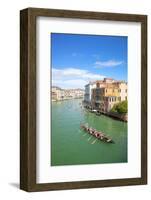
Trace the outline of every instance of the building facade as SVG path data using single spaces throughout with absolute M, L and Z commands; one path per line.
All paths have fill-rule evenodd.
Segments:
M 51 100 L 54 101 L 60 101 L 70 99 L 79 98 L 83 98 L 84 96 L 84 90 L 80 89 L 62 89 L 58 87 L 54 86 L 52 86 L 51 93 Z
M 63 91 L 61 88 L 53 86 L 51 90 L 51 99 L 52 101 L 63 100 L 65 97 L 64 89 Z
M 92 91 L 95 87 L 96 89 L 96 82 L 90 82 L 89 84 L 85 85 L 84 101 L 84 103 L 87 105 L 85 106 L 91 107 L 92 105 L 91 106 L 92 102 Z
M 86 93 L 87 92 L 86 88 L 87 90 L 88 85 L 86 85 L 85 90 L 85 94 L 86 98 L 84 99 L 87 100 L 89 99 L 92 109 L 96 109 L 102 112 L 108 112 L 112 109 L 114 105 L 122 101 L 127 100 L 128 100 L 127 83 L 123 81 L 117 81 L 113 79 L 109 78 L 110 79 L 106 78 L 104 80 L 100 81 L 96 81 L 94 85 L 96 86 L 92 88 L 91 89 L 91 93 Z M 91 94 L 91 97 L 89 96 L 88 95 L 89 94 Z M 86 95 L 87 94 L 87 97 Z

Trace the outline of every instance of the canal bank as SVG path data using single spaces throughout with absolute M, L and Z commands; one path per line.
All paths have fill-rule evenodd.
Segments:
M 85 110 L 86 108 L 89 112 L 94 113 L 96 113 L 98 115 L 105 115 L 112 118 L 119 120 L 119 121 L 128 122 L 128 114 L 126 113 L 110 112 L 112 111 L 108 112 L 103 112 L 99 110 L 96 108 L 92 109 L 91 107 L 84 105 L 84 103 L 83 103 Z
M 52 166 L 88 164 L 113 163 L 120 163 L 127 162 L 127 123 L 113 119 L 104 115 L 98 116 L 85 110 L 86 109 L 81 108 L 82 99 L 73 99 L 68 101 L 56 102 L 52 102 L 52 112 L 51 143 L 51 164 Z M 106 144 L 101 141 L 96 140 L 79 128 L 81 123 L 86 124 L 97 129 L 98 130 L 103 132 L 112 138 L 115 142 L 115 144 Z

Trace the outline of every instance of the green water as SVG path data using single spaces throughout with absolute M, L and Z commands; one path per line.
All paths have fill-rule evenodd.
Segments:
M 88 112 L 81 108 L 80 104 L 82 100 L 77 99 L 73 100 L 68 100 L 60 102 L 52 102 L 52 119 L 51 142 L 51 166 L 64 165 L 87 164 L 112 163 L 116 163 L 127 162 L 127 123 L 116 120 L 102 115 L 98 116 L 93 113 Z M 87 133 L 80 129 L 80 123 L 88 123 L 92 127 L 96 128 L 98 130 L 102 131 L 108 135 L 114 140 L 115 144 L 106 143 L 102 142 L 91 136 Z

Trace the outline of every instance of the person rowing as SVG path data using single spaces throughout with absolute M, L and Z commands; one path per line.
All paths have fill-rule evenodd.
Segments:
M 108 143 L 114 143 L 114 142 L 110 137 L 105 135 L 103 132 L 99 131 L 96 131 L 98 130 L 91 128 L 93 127 L 89 127 L 85 125 L 81 125 L 81 128 L 86 131 L 91 135 L 99 139 L 100 140 L 101 140 Z
M 98 133 L 95 133 L 95 135 L 98 139 L 100 137 L 100 133 L 96 132 Z
M 88 133 L 93 134 L 93 130 L 90 126 L 89 131 L 90 132 Z

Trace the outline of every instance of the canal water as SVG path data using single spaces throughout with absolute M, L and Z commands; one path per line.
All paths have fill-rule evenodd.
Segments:
M 112 163 L 120 163 L 127 162 L 127 123 L 119 121 L 103 115 L 99 116 L 93 113 L 91 113 L 81 107 L 82 99 L 76 99 L 72 100 L 67 100 L 59 102 L 52 102 L 52 116 L 51 139 L 51 166 L 72 165 L 89 164 Z M 88 125 L 94 128 L 103 132 L 114 140 L 114 144 L 109 143 L 105 143 L 91 136 L 87 133 L 80 129 L 80 123 L 88 123 Z

